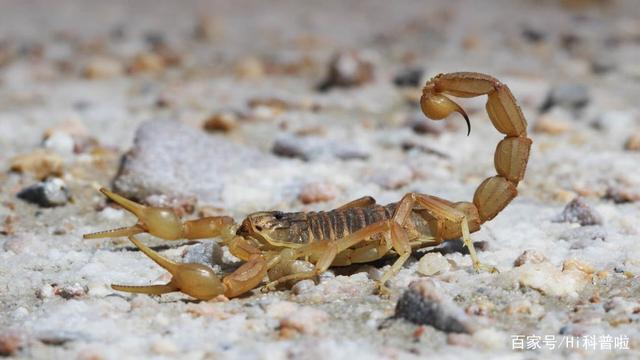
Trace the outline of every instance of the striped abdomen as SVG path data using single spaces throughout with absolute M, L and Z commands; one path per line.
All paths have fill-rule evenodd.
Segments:
M 379 205 L 373 205 L 368 207 L 341 209 L 332 210 L 327 212 L 322 211 L 306 213 L 306 229 L 300 229 L 301 240 L 305 243 L 322 240 L 332 240 L 341 238 L 365 227 L 391 218 L 397 204 L 393 203 L 385 206 Z

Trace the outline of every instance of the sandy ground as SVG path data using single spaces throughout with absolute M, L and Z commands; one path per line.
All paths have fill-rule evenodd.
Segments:
M 640 355 L 640 257 L 640 66 L 640 18 L 635 1 L 447 1 L 345 2 L 243 1 L 238 3 L 145 1 L 1 1 L 0 6 L 0 355 L 18 358 L 112 359 L 131 358 L 353 359 L 386 358 L 632 358 Z M 511 88 L 526 115 L 533 145 L 525 179 L 518 186 L 519 197 L 474 235 L 481 261 L 496 267 L 500 273 L 473 272 L 470 259 L 454 242 L 416 252 L 389 283 L 391 297 L 375 296 L 375 281 L 394 259 L 327 271 L 319 280 L 264 294 L 257 290 L 238 299 L 198 302 L 178 293 L 156 297 L 115 292 L 110 283 L 141 284 L 166 282 L 169 276 L 124 239 L 82 241 L 83 233 L 129 225 L 136 220 L 96 192 L 102 185 L 149 204 L 171 206 L 188 218 L 227 213 L 238 220 L 257 210 L 328 210 L 369 194 L 381 203 L 395 202 L 412 190 L 456 201 L 471 199 L 480 181 L 494 174 L 493 153 L 501 137 L 485 114 L 484 99 L 461 99 L 472 120 L 471 136 L 458 116 L 436 124 L 423 119 L 416 104 L 421 85 L 435 73 L 474 70 L 493 75 Z M 222 272 L 232 271 L 240 263 L 213 242 L 167 242 L 141 237 L 167 258 L 205 263 Z M 409 308 L 395 309 L 412 282 L 432 291 Z M 332 80 L 327 75 L 336 54 L 340 54 Z M 425 306 L 436 303 L 435 312 L 422 316 Z M 404 320 L 417 317 L 422 326 Z M 443 317 L 447 326 L 433 321 Z

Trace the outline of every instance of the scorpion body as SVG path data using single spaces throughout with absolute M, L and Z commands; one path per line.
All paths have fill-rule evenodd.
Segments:
M 488 96 L 486 109 L 494 127 L 506 137 L 497 144 L 494 160 L 497 175 L 487 178 L 476 189 L 472 202 L 452 202 L 433 196 L 417 193 L 408 193 L 398 202 L 379 206 L 371 196 L 360 198 L 333 210 L 316 212 L 296 212 L 264 211 L 248 215 L 239 225 L 227 216 L 209 217 L 183 222 L 169 209 L 143 206 L 102 188 L 104 194 L 138 217 L 139 221 L 135 226 L 84 235 L 85 238 L 96 238 L 126 236 L 149 257 L 174 276 L 168 284 L 143 286 L 111 285 L 116 290 L 160 295 L 167 292 L 180 291 L 199 299 L 208 299 L 221 295 L 234 297 L 255 289 L 267 275 L 270 281 L 262 290 L 272 290 L 279 284 L 315 277 L 330 267 L 369 262 L 393 253 L 399 257 L 377 283 L 381 294 L 388 293 L 385 282 L 398 271 L 410 255 L 413 249 L 437 245 L 443 241 L 461 238 L 468 249 L 475 269 L 496 270 L 479 262 L 469 234 L 480 229 L 481 224 L 494 218 L 517 194 L 516 186 L 523 179 L 532 142 L 526 135 L 526 120 L 507 86 L 490 76 L 478 73 L 462 72 L 439 75 L 428 81 L 424 88 L 420 104 L 425 116 L 435 120 L 443 119 L 455 111 L 461 114 L 469 125 L 469 119 L 464 110 L 447 96 L 463 97 Z M 221 280 L 209 267 L 201 264 L 183 264 L 168 260 L 144 245 L 134 235 L 145 232 L 167 240 L 219 237 L 232 254 L 244 261 L 243 265 Z M 300 261 L 306 262 L 309 266 L 300 266 Z

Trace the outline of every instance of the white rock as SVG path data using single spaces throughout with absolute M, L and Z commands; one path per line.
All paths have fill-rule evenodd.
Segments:
M 104 219 L 109 220 L 119 220 L 123 218 L 125 212 L 123 210 L 117 209 L 110 207 L 106 207 L 101 211 L 99 212 L 99 216 Z
M 156 354 L 161 355 L 173 355 L 177 353 L 179 349 L 175 343 L 169 339 L 161 339 L 154 342 L 151 346 L 151 351 Z
M 45 284 L 40 288 L 37 291 L 36 295 L 39 299 L 50 298 L 54 295 L 53 291 L 54 291 L 53 287 L 49 284 Z
M 588 282 L 589 278 L 584 272 L 576 270 L 561 271 L 552 264 L 547 262 L 541 263 L 527 263 L 515 269 L 520 285 L 529 287 L 538 290 L 547 295 L 554 296 L 564 296 L 577 297 L 579 291 L 583 289 Z
M 72 155 L 74 150 L 74 146 L 75 146 L 73 138 L 68 134 L 62 132 L 56 131 L 51 134 L 44 142 L 44 147 L 53 151 L 61 155 Z
M 450 270 L 450 265 L 446 258 L 439 253 L 428 253 L 422 257 L 419 261 L 417 271 L 421 274 L 428 276 L 445 273 Z
M 321 331 L 321 326 L 329 321 L 329 315 L 324 311 L 307 306 L 303 306 L 293 313 L 291 313 L 281 319 L 280 324 L 281 328 L 290 328 L 304 334 L 317 334 Z
M 510 339 L 509 335 L 495 329 L 491 328 L 487 328 L 476 331 L 472 334 L 473 344 L 478 345 L 486 350 L 494 350 L 505 349 L 509 343 Z

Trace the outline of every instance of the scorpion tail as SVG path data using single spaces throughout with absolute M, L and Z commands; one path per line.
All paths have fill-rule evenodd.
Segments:
M 494 162 L 497 175 L 486 179 L 476 189 L 473 200 L 473 209 L 469 209 L 468 213 L 477 211 L 477 215 L 481 223 L 493 219 L 517 194 L 517 184 L 523 179 L 532 142 L 527 136 L 527 123 L 521 110 L 508 87 L 493 77 L 484 74 L 469 72 L 459 72 L 438 75 L 428 81 L 423 90 L 423 94 L 420 101 L 422 110 L 426 116 L 435 120 L 442 119 L 454 112 L 458 112 L 468 121 L 466 114 L 458 104 L 449 99 L 446 95 L 468 98 L 484 95 L 488 96 L 486 108 L 490 119 L 497 130 L 507 136 L 498 143 L 494 158 Z

